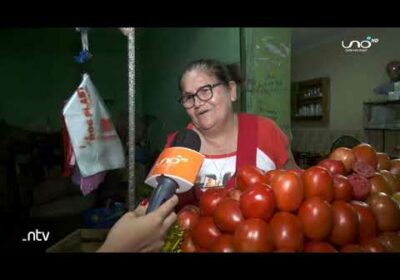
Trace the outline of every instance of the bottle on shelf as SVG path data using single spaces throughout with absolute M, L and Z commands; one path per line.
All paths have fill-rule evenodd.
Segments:
M 315 114 L 315 104 L 311 104 L 310 107 L 310 116 L 314 116 Z
M 316 106 L 316 114 L 317 116 L 321 116 L 322 114 L 322 110 L 321 105 L 319 102 Z

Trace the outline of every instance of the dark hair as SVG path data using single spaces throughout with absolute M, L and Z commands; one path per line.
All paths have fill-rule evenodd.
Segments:
M 386 71 L 391 81 L 396 82 L 400 80 L 400 61 L 398 60 L 391 60 L 386 66 Z
M 398 60 L 394 60 L 390 61 L 386 66 L 386 70 L 388 74 L 392 69 L 392 68 L 397 67 L 400 65 L 400 61 Z
M 237 63 L 229 64 L 225 64 L 217 60 L 211 59 L 201 59 L 192 62 L 187 66 L 181 75 L 179 81 L 179 89 L 182 90 L 181 86 L 182 80 L 185 74 L 193 70 L 198 70 L 203 71 L 207 73 L 212 76 L 216 77 L 220 82 L 227 84 L 231 81 L 235 82 L 239 85 L 243 83 L 244 79 L 241 73 L 239 64 Z

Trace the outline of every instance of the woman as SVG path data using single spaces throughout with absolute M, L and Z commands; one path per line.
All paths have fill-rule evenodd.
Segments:
M 236 114 L 233 110 L 233 103 L 237 98 L 237 88 L 242 82 L 239 67 L 235 65 L 225 65 L 216 60 L 199 60 L 190 63 L 180 78 L 180 84 L 181 96 L 179 101 L 185 109 L 192 121 L 187 128 L 192 129 L 199 134 L 201 141 L 200 151 L 206 157 L 199 174 L 196 187 L 179 197 L 181 207 L 187 203 L 193 203 L 195 198 L 198 200 L 201 193 L 206 187 L 221 186 L 234 187 L 234 173 L 244 165 L 254 165 L 266 172 L 273 169 L 282 168 L 287 169 L 298 168 L 293 158 L 287 136 L 281 130 L 271 119 L 255 115 L 242 113 Z M 171 144 L 175 134 L 168 135 L 167 146 Z

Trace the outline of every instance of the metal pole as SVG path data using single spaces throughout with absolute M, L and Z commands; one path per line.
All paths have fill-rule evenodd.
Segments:
M 135 201 L 136 196 L 135 185 L 135 28 L 129 28 L 128 39 L 128 82 L 129 86 L 128 90 L 129 96 L 128 104 L 129 108 L 128 110 L 129 114 L 129 160 L 128 179 L 129 201 L 129 210 L 134 210 L 136 205 Z

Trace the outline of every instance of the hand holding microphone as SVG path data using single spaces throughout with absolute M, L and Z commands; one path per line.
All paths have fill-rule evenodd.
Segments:
M 139 206 L 135 211 L 129 211 L 122 216 L 111 229 L 103 245 L 99 248 L 97 252 L 161 252 L 168 229 L 177 221 L 177 216 L 174 211 L 174 209 L 178 202 L 178 198 L 173 196 L 152 213 L 145 215 L 141 208 L 145 208 L 143 206 Z
M 155 188 L 150 199 L 149 205 L 147 209 L 147 213 L 151 212 L 158 208 L 164 202 L 170 198 L 176 193 L 186 192 L 193 186 L 202 164 L 204 160 L 204 156 L 199 153 L 201 145 L 201 140 L 197 133 L 192 130 L 184 129 L 177 133 L 170 147 L 166 149 L 161 153 L 145 181 L 145 183 Z

